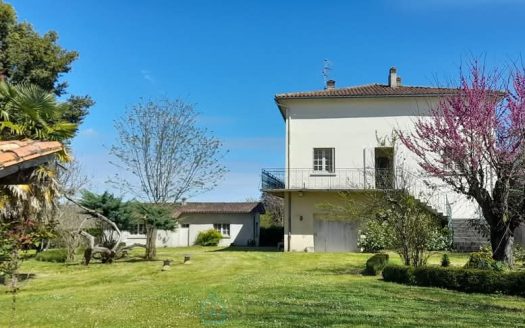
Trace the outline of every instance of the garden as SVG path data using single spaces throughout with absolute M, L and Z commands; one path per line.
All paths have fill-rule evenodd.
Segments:
M 417 326 L 438 327 L 464 327 L 525 326 L 525 303 L 523 298 L 498 294 L 465 293 L 439 288 L 432 288 L 384 282 L 381 277 L 363 274 L 366 262 L 374 254 L 364 253 L 286 253 L 270 251 L 266 249 L 247 249 L 207 247 L 157 249 L 159 261 L 146 261 L 142 260 L 143 251 L 134 251 L 129 258 L 118 260 L 112 264 L 92 263 L 88 266 L 80 265 L 80 261 L 66 264 L 40 261 L 31 258 L 24 261 L 20 271 L 33 277 L 22 281 L 15 316 L 11 315 L 11 296 L 2 292 L 0 296 L 0 326 L 8 326 L 13 321 L 15 327 L 284 327 L 337 327 L 360 326 L 413 327 Z M 449 253 L 450 267 L 461 268 L 468 260 L 468 254 Z M 428 266 L 440 267 L 443 252 L 435 252 L 428 258 Z M 401 261 L 397 254 L 388 252 L 391 264 L 400 265 Z M 170 271 L 162 271 L 163 259 L 173 259 Z M 191 264 L 182 264 L 186 253 L 192 253 Z

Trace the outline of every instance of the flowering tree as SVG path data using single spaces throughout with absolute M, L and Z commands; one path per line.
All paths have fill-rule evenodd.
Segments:
M 400 132 L 400 138 L 404 145 L 415 154 L 422 169 L 431 175 L 440 178 L 457 192 L 475 200 L 480 206 L 483 216 L 490 228 L 490 239 L 494 259 L 512 264 L 512 247 L 515 229 L 525 220 L 525 199 L 523 191 L 525 172 L 525 69 L 516 69 L 508 75 L 508 81 L 504 80 L 504 75 L 497 71 L 488 72 L 475 61 L 469 67 L 469 74 L 460 73 L 460 86 L 452 95 L 444 97 L 430 112 L 430 117 L 421 117 L 415 123 L 415 130 L 411 133 Z

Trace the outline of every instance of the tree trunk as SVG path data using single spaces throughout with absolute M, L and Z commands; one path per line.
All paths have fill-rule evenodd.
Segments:
M 493 259 L 498 261 L 502 261 L 511 266 L 514 264 L 513 259 L 513 255 L 512 248 L 514 240 L 514 231 L 507 227 L 503 224 L 493 227 L 491 225 L 490 232 L 490 238 L 493 255 Z
M 155 226 L 147 224 L 146 227 L 146 242 L 145 259 L 149 260 L 153 260 L 156 256 L 156 247 L 157 229 Z

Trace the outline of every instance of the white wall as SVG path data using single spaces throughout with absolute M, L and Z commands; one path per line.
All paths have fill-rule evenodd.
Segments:
M 248 214 L 193 214 L 181 219 L 180 223 L 188 223 L 190 228 L 184 228 L 179 224 L 175 231 L 158 230 L 157 235 L 157 247 L 178 247 L 193 246 L 199 232 L 213 229 L 213 223 L 217 224 L 221 223 L 230 224 L 230 237 L 221 239 L 219 246 L 230 246 L 232 243 L 238 246 L 246 246 L 249 240 L 255 240 L 257 246 L 259 242 L 259 235 L 260 221 L 258 212 Z M 130 234 L 128 231 L 123 231 L 123 236 L 122 241 L 129 245 L 134 243 L 141 244 L 146 244 L 146 236 Z
M 335 168 L 340 177 L 315 177 L 301 171 L 300 176 L 294 180 L 294 173 L 289 174 L 290 183 L 288 187 L 293 188 L 297 187 L 296 181 L 308 181 L 303 187 L 316 186 L 312 189 L 321 189 L 331 181 L 362 181 L 364 176 L 370 174 L 361 172 L 367 166 L 367 172 L 373 172 L 373 149 L 378 146 L 376 135 L 380 137 L 391 136 L 394 129 L 409 131 L 413 128 L 413 122 L 419 116 L 428 115 L 430 107 L 436 105 L 437 97 L 385 97 L 383 98 L 341 98 L 319 99 L 296 99 L 280 100 L 286 110 L 286 134 L 287 150 L 286 167 L 292 169 L 311 169 L 313 165 L 313 148 L 335 148 Z M 452 216 L 458 218 L 477 217 L 477 206 L 471 201 L 454 193 L 441 182 L 439 192 L 433 192 L 431 203 L 441 211 L 445 209 L 446 197 L 452 204 Z M 403 163 L 406 168 L 415 172 L 420 170 L 415 157 L 398 141 L 396 152 L 396 165 Z M 427 188 L 422 182 L 419 189 Z M 421 190 L 428 194 L 429 190 Z M 432 182 L 439 182 L 436 178 Z
M 331 219 L 320 206 L 324 204 L 342 205 L 344 200 L 340 197 L 338 193 L 333 192 L 311 191 L 305 191 L 301 192 L 287 192 L 285 195 L 285 210 L 286 216 L 284 224 L 285 228 L 284 249 L 288 251 L 288 234 L 290 231 L 290 223 L 291 223 L 290 246 L 290 251 L 302 251 L 315 248 L 315 224 L 314 220 L 318 219 L 329 220 Z M 355 246 L 353 250 L 357 250 L 357 238 L 358 226 L 356 225 L 351 239 L 355 240 Z M 291 222 L 288 219 L 288 213 L 291 213 Z M 290 207 L 288 202 L 291 198 Z M 360 197 L 356 193 L 355 197 Z
M 222 246 L 228 246 L 232 243 L 239 246 L 246 246 L 249 240 L 255 240 L 258 245 L 259 233 L 259 214 L 251 214 L 194 214 L 190 215 L 186 218 L 181 219 L 181 222 L 190 224 L 189 229 L 189 236 L 190 244 L 193 245 L 199 232 L 211 229 L 213 229 L 213 223 L 220 224 L 218 223 L 230 224 L 230 237 L 222 239 L 219 245 Z

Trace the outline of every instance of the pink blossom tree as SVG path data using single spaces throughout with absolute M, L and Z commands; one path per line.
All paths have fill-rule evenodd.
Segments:
M 489 72 L 475 61 L 469 67 L 468 74 L 460 73 L 460 86 L 450 95 L 442 98 L 436 107 L 431 109 L 430 116 L 417 118 L 414 131 L 410 133 L 400 132 L 400 140 L 409 150 L 415 154 L 422 169 L 431 175 L 439 178 L 458 192 L 477 202 L 490 229 L 490 239 L 494 259 L 513 265 L 512 250 L 515 229 L 525 220 L 525 195 L 524 191 L 525 163 L 525 70 L 521 68 L 515 69 L 507 75 L 497 71 Z

